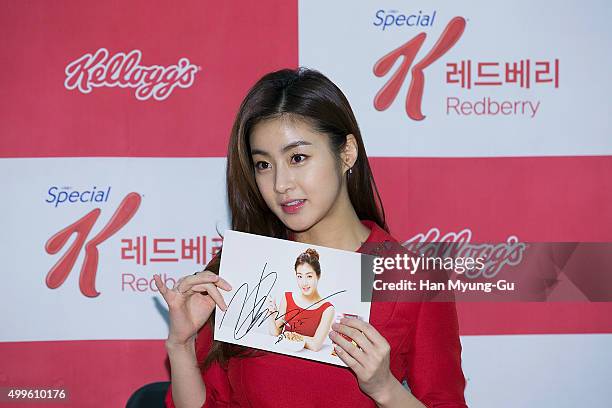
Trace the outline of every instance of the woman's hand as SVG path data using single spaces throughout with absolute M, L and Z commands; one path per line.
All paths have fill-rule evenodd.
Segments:
M 278 309 L 275 301 L 273 297 L 267 296 L 267 305 L 268 313 L 271 315 L 278 312 Z
M 208 319 L 217 304 L 224 311 L 228 308 L 218 288 L 227 291 L 231 290 L 231 285 L 226 281 L 210 271 L 206 270 L 192 275 L 188 275 L 179 279 L 172 289 L 168 288 L 158 275 L 154 275 L 155 284 L 168 305 L 170 322 L 169 335 L 166 344 L 179 345 L 184 345 L 195 338 L 196 334 Z
M 355 318 L 342 318 L 339 323 L 333 323 L 329 337 L 335 344 L 335 350 L 338 357 L 356 374 L 361 390 L 376 401 L 386 400 L 385 393 L 389 393 L 397 381 L 390 371 L 390 346 L 384 337 L 370 324 Z M 339 334 L 349 336 L 359 346 L 356 346 Z

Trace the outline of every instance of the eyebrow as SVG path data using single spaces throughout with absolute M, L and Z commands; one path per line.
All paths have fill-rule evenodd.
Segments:
M 296 147 L 306 145 L 311 145 L 313 144 L 309 142 L 304 140 L 299 140 L 294 142 L 293 142 L 284 146 L 280 151 L 284 153 Z M 258 149 L 252 149 L 251 151 L 251 155 L 261 154 L 262 155 L 269 155 L 268 153 L 262 150 Z

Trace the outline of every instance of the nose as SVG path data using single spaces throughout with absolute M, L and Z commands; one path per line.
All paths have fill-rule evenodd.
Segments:
M 294 181 L 293 176 L 290 170 L 284 166 L 280 166 L 276 168 L 274 188 L 276 193 L 282 194 L 286 193 L 286 192 L 294 187 Z

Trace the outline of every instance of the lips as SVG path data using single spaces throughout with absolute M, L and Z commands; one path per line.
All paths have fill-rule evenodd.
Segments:
M 281 207 L 285 213 L 292 214 L 299 212 L 299 211 L 304 205 L 306 200 L 300 199 L 296 199 L 294 200 L 288 200 L 281 203 Z

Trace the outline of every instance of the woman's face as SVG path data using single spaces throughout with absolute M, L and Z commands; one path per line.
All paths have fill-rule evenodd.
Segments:
M 296 277 L 298 286 L 301 290 L 301 293 L 305 296 L 310 296 L 316 291 L 318 283 L 318 278 L 316 274 L 311 265 L 307 263 L 299 264 L 296 270 Z
M 301 232 L 308 230 L 328 215 L 337 203 L 342 188 L 342 179 L 336 158 L 332 153 L 327 136 L 313 131 L 309 125 L 301 121 L 286 119 L 271 119 L 258 123 L 250 134 L 250 145 L 255 171 L 256 182 L 265 202 L 274 214 L 291 230 Z

